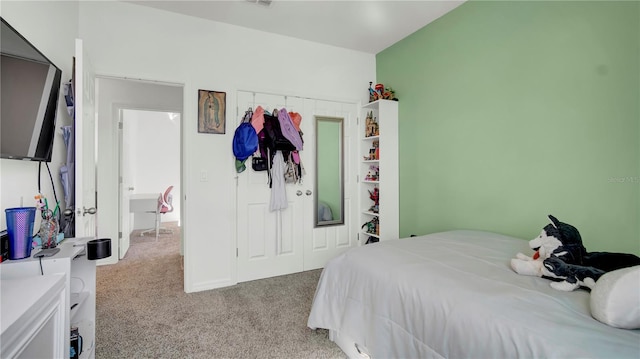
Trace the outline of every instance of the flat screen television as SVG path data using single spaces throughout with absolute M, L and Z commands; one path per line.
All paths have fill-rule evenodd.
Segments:
M 50 162 L 55 134 L 56 117 L 59 98 L 62 71 L 51 62 L 36 48 L 2 18 L 1 22 L 0 35 L 0 101 L 0 158 Z

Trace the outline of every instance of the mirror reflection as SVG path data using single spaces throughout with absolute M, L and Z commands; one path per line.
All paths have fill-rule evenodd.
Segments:
M 329 117 L 320 117 L 316 116 L 316 163 L 315 180 L 316 182 L 315 199 L 317 210 L 316 215 L 315 226 L 339 225 L 344 223 L 343 150 L 343 118 Z

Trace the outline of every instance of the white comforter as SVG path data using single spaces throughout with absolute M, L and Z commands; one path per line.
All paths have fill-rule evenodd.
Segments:
M 309 328 L 325 328 L 347 335 L 376 358 L 425 358 L 434 357 L 459 358 L 640 358 L 640 331 L 617 329 L 599 322 L 591 317 L 588 291 L 560 292 L 549 287 L 549 279 L 521 276 L 510 270 L 509 261 L 518 252 L 531 253 L 527 241 L 487 232 L 469 231 L 451 231 L 424 236 L 382 242 L 352 249 L 330 261 L 322 272 L 308 321 Z

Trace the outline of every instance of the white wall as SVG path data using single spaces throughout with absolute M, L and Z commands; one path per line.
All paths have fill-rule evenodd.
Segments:
M 63 70 L 63 79 L 70 78 L 73 39 L 79 34 L 98 74 L 122 77 L 149 79 L 184 84 L 183 139 L 183 194 L 187 199 L 183 204 L 185 247 L 185 290 L 189 292 L 208 289 L 236 283 L 235 255 L 235 174 L 231 149 L 231 141 L 237 116 L 235 108 L 235 92 L 240 89 L 346 101 L 366 101 L 369 81 L 375 81 L 375 56 L 367 54 L 165 12 L 123 2 L 20 2 L 2 1 L 2 14 Z M 198 134 L 196 125 L 197 89 L 227 91 L 227 135 Z M 35 191 L 35 165 L 2 160 L 2 208 L 18 205 L 20 195 L 30 199 Z M 97 223 L 108 224 L 99 228 L 98 236 L 117 238 L 117 204 L 110 203 L 117 195 L 117 178 L 98 190 L 100 209 Z M 118 151 L 115 146 L 115 154 L 99 150 L 99 165 L 113 166 Z M 53 161 L 59 166 L 63 149 L 58 138 Z M 99 136 L 112 134 L 112 129 L 98 123 Z M 112 174 L 98 171 L 99 180 L 111 178 Z M 200 182 L 201 172 L 209 173 L 209 182 Z
M 231 141 L 237 114 L 235 108 L 236 91 L 240 89 L 346 101 L 366 101 L 368 81 L 375 81 L 375 59 L 372 55 L 174 14 L 120 2 L 79 2 L 53 1 L 31 2 L 3 1 L 0 14 L 62 69 L 64 81 L 70 78 L 75 37 L 81 37 L 98 74 L 134 78 L 150 79 L 184 84 L 183 139 L 183 193 L 188 200 L 182 208 L 184 222 L 186 291 L 197 291 L 235 283 L 235 174 L 231 149 Z M 37 165 L 10 160 L 0 160 L 2 209 L 19 205 L 21 196 L 26 205 L 37 189 Z M 196 125 L 197 89 L 227 91 L 227 135 L 198 134 Z M 98 187 L 100 210 L 98 214 L 99 236 L 117 238 L 117 179 L 109 181 L 117 171 L 106 173 L 104 169 L 98 173 L 100 180 L 106 177 L 105 188 Z M 114 141 L 111 128 L 101 120 L 112 114 L 99 113 L 98 118 L 99 141 Z M 52 166 L 55 176 L 64 158 L 64 145 L 60 135 L 54 149 Z M 117 157 L 117 137 L 112 151 L 99 151 L 99 165 L 113 166 Z M 72 122 L 60 101 L 58 127 Z M 209 182 L 200 182 L 201 172 L 209 173 Z M 51 192 L 43 185 L 45 194 L 52 197 Z M 2 215 L 2 227 L 6 228 L 5 219 Z
M 0 15 L 38 49 L 51 61 L 62 70 L 62 83 L 68 81 L 71 77 L 74 42 L 78 32 L 78 2 L 67 2 L 7 1 L 3 0 L 0 9 Z M 37 192 L 38 187 L 37 182 L 38 166 L 36 162 L 0 159 L 0 205 L 2 212 L 0 216 L 0 229 L 6 229 L 5 209 L 20 206 L 22 202 L 26 206 L 35 206 L 34 196 Z M 72 120 L 66 113 L 66 108 L 62 96 L 59 100 L 54 145 L 50 166 L 55 183 L 58 198 L 64 205 L 64 195 L 59 178 L 59 170 L 66 160 L 65 147 L 60 128 L 72 124 Z M 42 192 L 51 202 L 54 198 L 50 180 L 45 166 L 43 164 L 41 178 Z M 11 131 L 3 127 L 0 131 Z M 39 224 L 36 218 L 36 229 Z
M 80 2 L 79 31 L 97 74 L 148 79 L 184 84 L 183 137 L 183 193 L 186 199 L 182 206 L 185 247 L 185 288 L 187 292 L 209 289 L 236 283 L 235 194 L 236 184 L 231 142 L 238 116 L 235 109 L 236 91 L 240 89 L 355 102 L 367 100 L 368 81 L 375 81 L 375 56 L 371 55 L 185 16 L 177 15 L 128 3 L 114 2 Z M 227 135 L 197 134 L 197 89 L 215 90 L 227 92 Z M 99 196 L 118 193 L 116 181 L 105 194 L 99 192 Z M 201 172 L 207 172 L 209 181 L 200 182 Z M 103 236 L 104 228 L 99 227 L 99 235 Z M 104 212 L 104 201 L 100 207 Z
M 366 90 L 375 73 L 374 56 L 213 22 L 177 15 L 124 3 L 82 2 L 80 6 L 80 32 L 98 74 L 158 80 L 185 84 L 183 120 L 184 144 L 184 167 L 183 190 L 187 199 L 183 207 L 184 218 L 186 291 L 202 290 L 235 283 L 235 184 L 231 143 L 236 114 L 233 110 L 236 89 L 244 89 L 354 101 L 366 99 Z M 227 135 L 198 134 L 196 127 L 197 89 L 227 91 Z M 209 173 L 209 182 L 200 182 L 201 171 Z M 104 201 L 100 205 L 104 213 Z
M 127 156 L 132 165 L 130 171 L 130 183 L 134 189 L 131 193 L 164 193 L 168 186 L 173 185 L 172 194 L 175 199 L 172 212 L 168 212 L 161 217 L 163 222 L 180 221 L 180 200 L 181 196 L 180 183 L 180 115 L 166 112 L 135 110 L 124 110 L 123 118 L 124 126 L 124 136 L 129 137 L 130 152 L 123 154 Z M 152 222 L 147 228 L 155 226 Z M 169 117 L 170 113 L 175 117 Z

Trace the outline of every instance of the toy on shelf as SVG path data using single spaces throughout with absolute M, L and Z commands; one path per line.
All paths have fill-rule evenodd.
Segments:
M 369 236 L 366 242 L 364 243 L 367 244 L 375 243 L 379 242 L 379 238 L 373 236 Z
M 367 116 L 365 120 L 365 137 L 378 136 L 379 134 L 379 128 L 377 120 L 373 115 L 373 111 L 367 112 Z
M 370 148 L 369 153 L 367 156 L 363 156 L 363 158 L 365 161 L 370 160 L 375 160 L 375 149 L 371 149 Z
M 372 190 L 374 191 L 368 190 L 370 199 L 374 202 L 374 205 L 369 208 L 369 211 L 374 213 L 378 213 L 379 211 L 379 188 L 377 187 Z
M 365 178 L 365 181 L 378 181 L 379 179 L 379 166 L 373 165 L 370 166 L 370 170 L 367 174 Z
M 372 144 L 372 148 L 369 149 L 369 151 L 368 156 L 364 156 L 364 160 L 379 160 L 379 142 L 378 140 L 374 140 Z
M 369 90 L 369 102 L 373 102 L 376 100 L 377 100 L 378 95 L 372 87 L 373 82 L 369 82 L 370 85 Z
M 373 82 L 369 82 L 370 85 L 369 90 L 369 102 L 373 102 L 381 99 L 385 99 L 389 100 L 398 101 L 398 100 L 395 96 L 395 92 L 391 87 L 386 87 L 382 84 L 377 84 L 372 88 Z
M 370 234 L 374 234 L 378 235 L 379 233 L 379 221 L 378 216 L 375 216 L 369 221 L 365 223 L 361 226 L 361 229 L 365 229 L 365 232 Z

